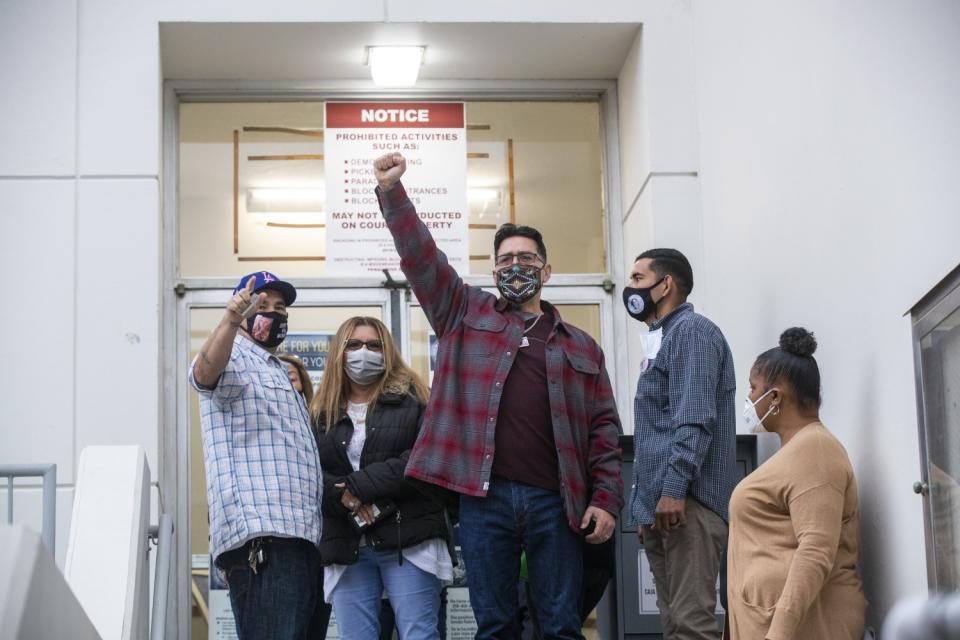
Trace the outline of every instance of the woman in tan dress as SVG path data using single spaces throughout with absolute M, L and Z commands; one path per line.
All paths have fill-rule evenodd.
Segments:
M 819 420 L 820 376 L 813 354 L 817 345 L 812 333 L 795 327 L 782 333 L 779 346 L 759 356 L 750 373 L 750 390 L 743 415 L 753 430 L 779 433 L 782 448 L 736 487 L 731 498 L 728 561 L 729 629 L 733 640 L 859 640 L 863 637 L 866 602 L 857 568 L 859 556 L 858 494 L 853 470 L 844 448 Z

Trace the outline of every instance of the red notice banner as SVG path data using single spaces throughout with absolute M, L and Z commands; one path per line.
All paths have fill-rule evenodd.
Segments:
M 351 129 L 364 128 L 465 128 L 465 103 L 442 103 L 388 102 L 328 102 L 325 107 L 326 111 L 326 128 L 347 128 Z

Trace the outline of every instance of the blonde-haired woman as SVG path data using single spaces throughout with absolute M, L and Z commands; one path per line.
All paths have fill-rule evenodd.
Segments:
M 376 640 L 379 635 L 379 612 L 382 593 L 390 599 L 401 640 L 439 637 L 437 625 L 442 581 L 452 580 L 452 565 L 446 543 L 449 534 L 441 505 L 422 494 L 404 478 L 404 467 L 420 428 L 428 391 L 421 379 L 404 363 L 387 328 L 377 318 L 354 317 L 342 324 L 332 343 L 323 377 L 309 410 L 316 429 L 324 484 L 321 559 L 324 569 L 324 598 L 332 604 L 343 640 Z

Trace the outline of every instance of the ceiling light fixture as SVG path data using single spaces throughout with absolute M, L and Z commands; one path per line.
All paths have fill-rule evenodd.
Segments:
M 391 88 L 410 87 L 414 86 L 417 80 L 425 49 L 423 46 L 368 46 L 367 51 L 367 56 L 373 82 L 379 87 Z

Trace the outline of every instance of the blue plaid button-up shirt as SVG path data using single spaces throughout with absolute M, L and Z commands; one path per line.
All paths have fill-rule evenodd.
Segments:
M 252 538 L 264 535 L 300 538 L 319 544 L 321 528 L 320 511 L 322 489 L 318 453 L 303 398 L 291 385 L 286 364 L 250 340 L 238 335 L 235 339 L 230 359 L 215 389 L 205 389 L 194 380 L 195 359 L 190 368 L 189 381 L 199 394 L 202 438 L 206 473 L 212 555 L 214 559 L 225 551 L 239 547 Z
M 736 441 L 735 406 L 735 376 L 732 355 L 723 334 L 712 322 L 695 312 L 692 304 L 686 303 L 651 327 L 651 331 L 663 328 L 663 337 L 659 352 L 639 378 L 634 406 L 635 428 L 634 490 L 631 505 L 633 524 L 653 524 L 656 505 L 661 497 L 685 498 L 689 495 L 728 521 L 729 499 L 733 489 Z

